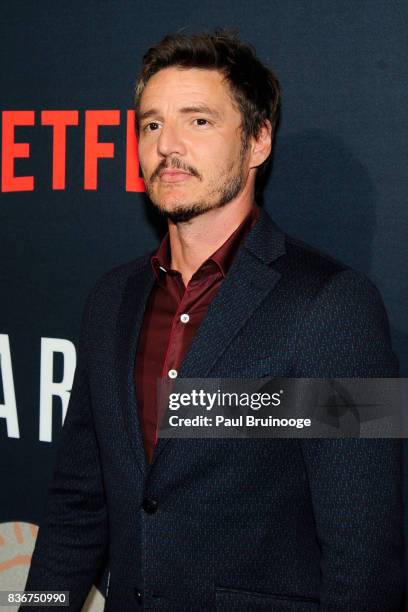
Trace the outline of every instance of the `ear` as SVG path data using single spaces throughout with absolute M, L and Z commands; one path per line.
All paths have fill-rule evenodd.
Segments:
M 250 167 L 253 168 L 260 166 L 269 156 L 272 148 L 272 127 L 269 120 L 264 120 L 266 121 L 262 124 L 256 137 L 252 137 L 251 142 L 251 146 Z

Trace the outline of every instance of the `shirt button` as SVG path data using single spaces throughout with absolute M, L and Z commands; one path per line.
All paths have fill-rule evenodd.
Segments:
M 172 379 L 176 378 L 178 374 L 177 370 L 173 369 L 170 369 L 168 373 L 169 378 L 173 378 Z
M 181 313 L 180 319 L 182 323 L 186 323 L 188 322 L 190 318 L 188 314 L 184 313 L 182 315 Z

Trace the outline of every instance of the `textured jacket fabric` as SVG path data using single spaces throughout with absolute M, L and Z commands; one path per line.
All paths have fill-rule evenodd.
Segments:
M 400 609 L 403 593 L 402 445 L 399 439 L 369 439 L 160 439 L 151 466 L 147 464 L 137 416 L 137 406 L 132 374 L 139 331 L 147 298 L 155 280 L 147 255 L 104 274 L 89 297 L 84 312 L 74 383 L 49 492 L 45 516 L 41 523 L 26 587 L 30 590 L 70 590 L 70 610 L 79 610 L 104 563 L 110 570 L 109 590 L 105 606 L 107 612 L 139 610 L 179 612 L 220 611 L 333 612 L 393 612 Z M 396 377 L 399 369 L 390 345 L 387 317 L 378 291 L 365 277 L 283 234 L 264 211 L 236 256 L 185 357 L 179 376 L 192 378 L 333 377 Z

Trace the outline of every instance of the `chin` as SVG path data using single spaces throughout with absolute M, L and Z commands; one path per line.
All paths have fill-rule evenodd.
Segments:
M 186 222 L 203 214 L 212 208 L 211 206 L 206 206 L 201 203 L 186 203 L 178 201 L 171 204 L 151 200 L 153 204 L 160 214 L 169 219 L 175 223 L 179 223 Z

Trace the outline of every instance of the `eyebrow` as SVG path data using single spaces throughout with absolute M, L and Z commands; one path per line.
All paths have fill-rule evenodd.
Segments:
M 183 107 L 178 111 L 183 114 L 202 113 L 209 115 L 217 119 L 221 119 L 221 114 L 217 111 L 204 104 L 200 104 L 198 105 Z M 151 117 L 159 117 L 160 113 L 158 110 L 153 108 L 145 111 L 139 115 L 137 115 L 139 123 Z
M 197 105 L 191 106 L 181 108 L 179 112 L 185 114 L 200 113 L 207 114 L 217 119 L 221 119 L 221 114 L 214 109 L 204 104 Z

